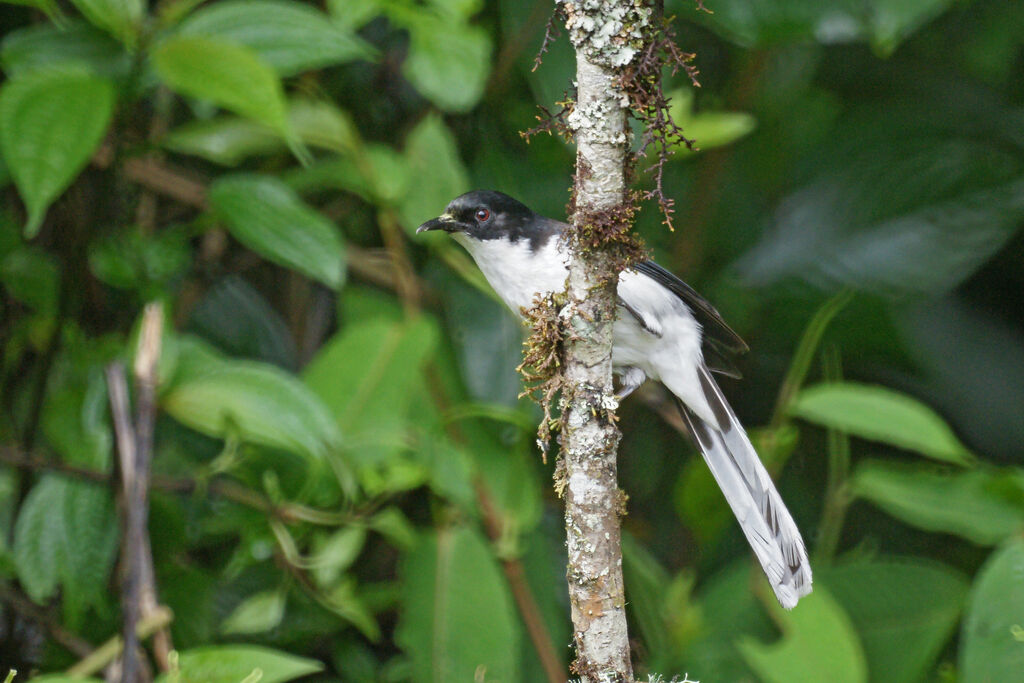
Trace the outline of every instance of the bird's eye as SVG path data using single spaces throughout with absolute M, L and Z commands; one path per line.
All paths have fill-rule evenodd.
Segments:
M 485 222 L 489 219 L 491 214 L 489 210 L 485 208 L 480 208 L 475 212 L 475 217 L 478 222 Z

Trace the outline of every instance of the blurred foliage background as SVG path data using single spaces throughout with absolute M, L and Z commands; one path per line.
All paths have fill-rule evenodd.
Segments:
M 149 524 L 160 600 L 173 610 L 174 670 L 161 681 L 265 681 L 563 681 L 570 652 L 560 503 L 534 441 L 537 409 L 518 397 L 521 326 L 499 304 L 466 255 L 441 235 L 414 239 L 411 231 L 465 189 L 499 188 L 549 216 L 563 217 L 574 157 L 571 145 L 544 135 L 527 144 L 519 136 L 571 89 L 573 54 L 563 37 L 532 70 L 552 7 L 548 0 L 166 0 L 19 0 L 2 6 L 0 113 L 0 458 L 0 667 L 50 673 L 50 682 L 119 630 L 115 457 L 103 366 L 134 355 L 137 321 L 145 301 L 166 304 Z M 1011 681 L 1024 671 L 1024 104 L 1024 8 L 1019 3 L 945 0 L 704 0 L 711 13 L 671 0 L 665 6 L 683 50 L 696 52 L 702 88 L 666 73 L 676 118 L 701 151 L 677 151 L 664 181 L 678 208 L 674 233 L 649 206 L 637 224 L 656 258 L 707 295 L 753 349 L 725 390 L 749 428 L 808 541 L 815 565 L 815 592 L 789 614 L 777 608 L 712 480 L 655 386 L 622 406 L 621 486 L 627 493 L 625 575 L 638 672 L 716 681 Z

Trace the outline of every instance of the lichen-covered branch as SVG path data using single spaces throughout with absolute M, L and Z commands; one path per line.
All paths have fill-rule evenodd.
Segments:
M 627 199 L 625 170 L 628 152 L 627 97 L 621 88 L 621 71 L 641 50 L 652 10 L 641 0 L 566 0 L 561 3 L 577 58 L 577 100 L 568 121 L 578 144 L 570 242 L 572 252 L 566 304 L 561 313 L 565 324 L 562 446 L 568 555 L 567 574 L 577 656 L 573 671 L 585 682 L 633 681 L 627 630 L 622 573 L 619 518 L 625 500 L 617 485 L 616 456 L 620 435 L 615 422 L 611 355 L 618 272 L 626 264 L 613 236 L 627 234 L 630 211 Z

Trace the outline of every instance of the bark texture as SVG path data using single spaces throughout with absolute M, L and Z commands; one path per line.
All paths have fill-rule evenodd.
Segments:
M 568 121 L 577 142 L 575 204 L 567 303 L 562 312 L 567 328 L 564 369 L 562 450 L 564 461 L 568 565 L 567 574 L 577 656 L 573 669 L 583 682 L 633 681 L 625 612 L 619 522 L 625 499 L 618 488 L 616 458 L 620 434 L 615 424 L 611 353 L 618 273 L 614 255 L 606 250 L 579 246 L 594 243 L 595 232 L 624 205 L 626 184 L 624 172 L 629 139 L 626 117 L 627 99 L 619 88 L 619 70 L 632 61 L 651 12 L 636 0 L 579 0 L 562 2 L 567 25 L 577 56 L 577 101 Z

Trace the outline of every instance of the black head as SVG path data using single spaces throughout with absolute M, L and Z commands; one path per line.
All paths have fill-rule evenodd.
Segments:
M 486 240 L 506 238 L 514 242 L 523 239 L 529 240 L 533 248 L 546 241 L 548 236 L 558 231 L 556 222 L 539 216 L 519 201 L 501 192 L 489 190 L 474 190 L 452 200 L 448 205 L 444 214 L 419 226 L 416 233 L 440 229 L 450 233 L 462 233 L 473 239 Z

